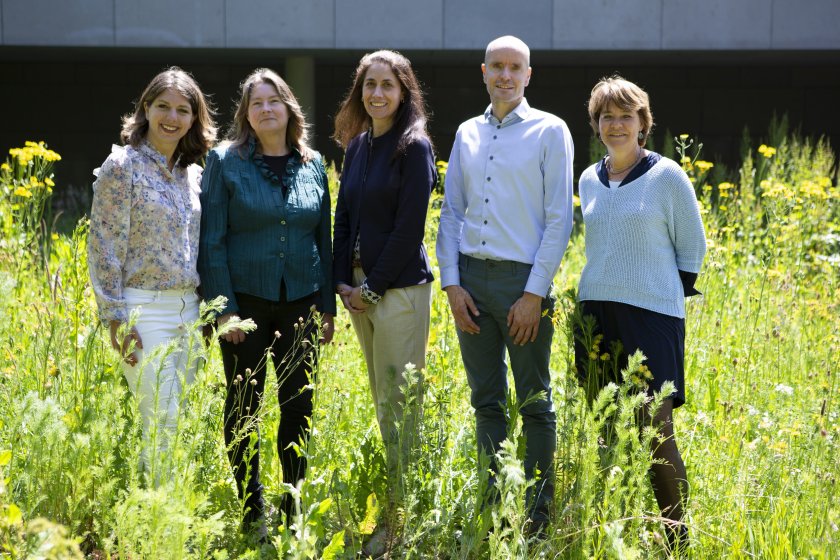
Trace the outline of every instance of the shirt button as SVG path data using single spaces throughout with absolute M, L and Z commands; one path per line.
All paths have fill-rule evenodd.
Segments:
M 494 135 L 493 138 L 494 140 L 497 139 L 497 135 Z
M 281 225 L 286 225 L 286 221 L 285 220 L 281 220 Z
M 488 222 L 489 221 L 485 220 L 482 222 L 486 225 Z
M 496 128 L 499 129 L 501 128 L 501 125 L 497 125 Z
M 279 255 L 280 258 L 284 258 L 285 254 L 284 256 L 284 253 L 281 252 Z
M 493 158 L 494 160 L 494 156 L 491 155 L 489 158 L 492 162 Z
M 487 181 L 489 182 L 491 181 L 491 177 L 487 177 Z
M 486 245 L 486 241 L 482 241 L 482 245 Z
M 485 198 L 485 203 L 489 203 L 489 198 Z
M 280 239 L 281 241 L 285 241 L 286 239 L 285 237 L 281 237 Z

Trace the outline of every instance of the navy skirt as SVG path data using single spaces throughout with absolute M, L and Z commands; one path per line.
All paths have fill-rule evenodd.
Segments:
M 677 390 L 671 395 L 674 409 L 685 403 L 684 358 L 685 320 L 627 304 L 609 301 L 579 301 L 582 316 L 591 315 L 595 320 L 595 329 L 592 336 L 602 334 L 596 359 L 600 361 L 603 354 L 609 352 L 614 341 L 619 341 L 623 347 L 618 357 L 618 367 L 612 378 L 606 377 L 599 384 L 604 385 L 611 381 L 620 383 L 620 371 L 626 367 L 628 356 L 640 349 L 646 357 L 645 363 L 653 377 L 648 383 L 648 392 L 660 391 L 665 380 L 673 382 Z M 587 366 L 594 348 L 586 348 L 578 325 L 575 340 L 575 359 L 578 372 L 588 372 Z

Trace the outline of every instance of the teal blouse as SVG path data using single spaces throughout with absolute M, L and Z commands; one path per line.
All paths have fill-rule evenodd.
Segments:
M 336 304 L 333 290 L 330 223 L 331 209 L 327 176 L 319 154 L 308 162 L 302 164 L 300 152 L 293 150 L 282 178 L 274 174 L 256 151 L 256 142 L 254 138 L 239 151 L 225 144 L 209 152 L 201 184 L 201 228 L 199 242 L 198 269 L 203 297 L 209 300 L 221 295 L 228 299 L 223 313 L 233 313 L 239 309 L 234 293 L 243 293 L 279 302 L 281 281 L 285 284 L 287 300 L 292 301 L 320 291 L 319 312 L 336 314 Z

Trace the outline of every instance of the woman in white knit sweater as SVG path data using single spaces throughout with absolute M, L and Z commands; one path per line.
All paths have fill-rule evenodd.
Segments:
M 654 491 L 663 516 L 673 522 L 668 524 L 669 543 L 673 548 L 687 545 L 687 531 L 682 522 L 684 497 L 687 493 L 686 470 L 674 437 L 671 412 L 685 402 L 684 375 L 685 297 L 698 294 L 693 286 L 706 251 L 704 230 L 693 186 L 680 166 L 672 160 L 643 148 L 654 122 L 647 93 L 631 82 L 616 76 L 600 80 L 593 89 L 588 104 L 590 123 L 609 154 L 584 171 L 578 183 L 584 223 L 587 261 L 581 276 L 578 295 L 582 313 L 594 317 L 598 360 L 618 342 L 623 346 L 618 357 L 619 370 L 626 365 L 628 355 L 640 349 L 646 356 L 644 374 L 649 371 L 648 392 L 660 391 L 665 380 L 673 382 L 676 389 L 653 416 L 645 414 L 644 422 L 653 422 L 662 436 L 654 440 L 652 454 L 657 461 L 651 468 Z M 594 349 L 584 344 L 584 337 L 577 337 L 576 360 L 580 375 L 593 370 L 587 364 Z M 604 384 L 613 379 L 599 380 Z

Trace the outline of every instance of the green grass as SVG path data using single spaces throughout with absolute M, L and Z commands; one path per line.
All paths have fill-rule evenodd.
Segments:
M 82 223 L 70 237 L 33 230 L 33 211 L 15 190 L 33 172 L 48 177 L 49 167 L 18 170 L 12 162 L 0 175 L 0 294 L 0 555 L 12 558 L 353 558 L 375 526 L 386 470 L 362 358 L 346 314 L 338 315 L 335 343 L 321 349 L 311 441 L 304 449 L 311 468 L 301 489 L 285 488 L 274 449 L 278 406 L 269 399 L 261 414 L 264 479 L 270 501 L 290 490 L 300 496 L 300 512 L 291 528 L 272 527 L 272 544 L 261 547 L 237 530 L 241 512 L 227 464 L 221 428 L 224 382 L 217 348 L 209 348 L 207 366 L 199 372 L 171 454 L 157 460 L 168 476 L 155 488 L 145 484 L 137 470 L 140 436 L 136 407 L 96 317 L 85 261 L 86 226 Z M 690 488 L 687 511 L 692 540 L 689 558 L 840 558 L 838 367 L 840 360 L 840 216 L 834 155 L 826 145 L 788 137 L 774 140 L 775 151 L 748 149 L 739 174 L 727 183 L 716 169 L 683 153 L 703 206 L 710 247 L 698 286 L 705 296 L 687 301 L 687 404 L 675 413 L 677 439 L 688 468 Z M 590 406 L 570 371 L 573 350 L 567 320 L 574 307 L 566 292 L 575 286 L 584 261 L 582 232 L 577 228 L 555 284 L 559 299 L 552 359 L 554 399 L 558 414 L 557 495 L 554 522 L 547 540 L 529 543 L 523 530 L 526 482 L 522 476 L 521 442 L 516 431 L 500 457 L 501 504 L 482 513 L 477 506 L 480 485 L 468 389 L 445 296 L 435 291 L 419 447 L 403 478 L 402 539 L 394 558 L 664 558 L 663 530 L 647 479 L 649 429 L 640 435 L 634 420 L 641 403 L 626 384 L 608 389 Z M 434 199 L 426 243 L 432 248 L 440 200 Z M 605 447 L 605 430 L 615 436 Z

